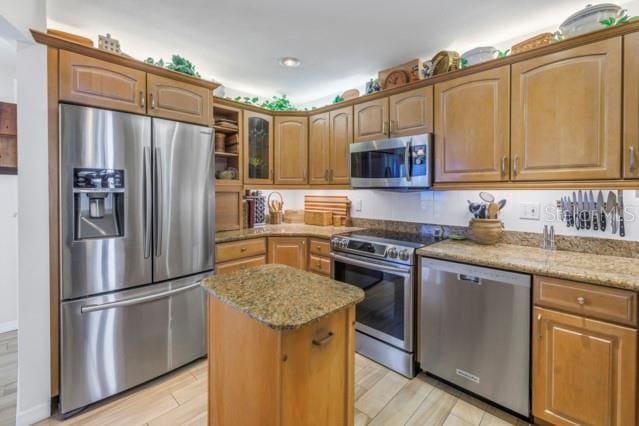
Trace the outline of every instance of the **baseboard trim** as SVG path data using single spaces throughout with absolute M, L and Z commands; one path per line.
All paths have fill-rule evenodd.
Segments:
M 17 330 L 18 328 L 18 324 L 17 320 L 12 321 L 4 322 L 0 323 L 0 333 L 3 333 Z
M 29 409 L 23 412 L 17 413 L 16 420 L 16 426 L 28 426 L 50 417 L 51 413 L 51 404 L 49 400 L 47 402 L 36 406 Z

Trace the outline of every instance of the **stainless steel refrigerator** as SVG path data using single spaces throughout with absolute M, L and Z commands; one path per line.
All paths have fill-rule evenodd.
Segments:
M 214 246 L 214 174 L 212 129 L 199 126 L 131 114 L 73 105 L 60 104 L 60 221 L 61 303 L 60 308 L 61 364 L 60 411 L 68 414 L 82 407 L 147 381 L 206 355 L 205 297 L 198 283 L 206 276 L 212 274 Z

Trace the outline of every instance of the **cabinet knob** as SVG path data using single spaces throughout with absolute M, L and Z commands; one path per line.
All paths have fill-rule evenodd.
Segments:
M 241 252 L 244 252 L 248 249 L 246 247 L 241 247 Z
M 579 298 L 578 296 L 576 300 L 579 305 L 584 305 L 585 303 L 585 298 L 580 296 Z

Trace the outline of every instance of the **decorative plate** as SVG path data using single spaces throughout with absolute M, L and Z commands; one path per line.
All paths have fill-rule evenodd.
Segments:
M 385 80 L 384 85 L 384 89 L 389 89 L 402 86 L 406 84 L 410 81 L 410 76 L 408 72 L 404 70 L 395 70 L 388 75 Z

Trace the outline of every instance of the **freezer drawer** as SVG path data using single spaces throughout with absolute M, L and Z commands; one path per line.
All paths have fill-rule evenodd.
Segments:
M 422 258 L 422 269 L 420 320 L 420 347 L 419 362 L 422 369 L 525 416 L 530 412 L 529 394 L 530 382 L 530 317 L 531 277 L 528 275 L 432 259 Z
M 61 412 L 66 413 L 138 385 L 205 355 L 206 351 L 205 320 L 205 297 L 199 283 L 203 276 L 198 276 L 111 294 L 61 303 L 61 392 L 60 396 Z

